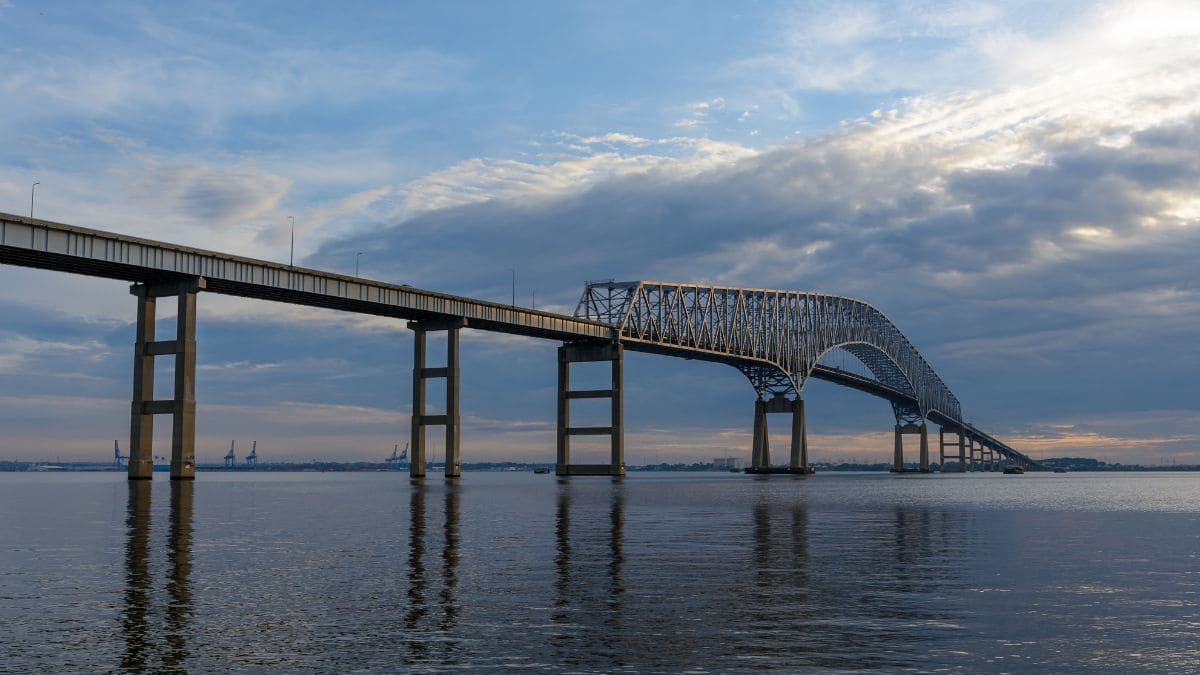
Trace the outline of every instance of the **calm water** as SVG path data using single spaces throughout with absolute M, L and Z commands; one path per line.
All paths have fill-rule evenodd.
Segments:
M 415 486 L 402 474 L 216 474 L 188 483 L 127 483 L 121 474 L 0 474 L 0 670 L 27 672 L 146 670 L 350 671 L 439 670 L 826 670 L 1200 672 L 1200 474 L 1129 474 L 753 477 L 727 474 L 634 475 L 624 480 L 470 472 L 455 486 L 435 477 Z

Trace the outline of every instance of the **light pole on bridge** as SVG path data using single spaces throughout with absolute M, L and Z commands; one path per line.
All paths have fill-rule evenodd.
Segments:
M 291 223 L 290 251 L 289 254 L 289 267 L 294 266 L 294 223 L 295 221 L 294 216 L 288 216 Z
M 40 185 L 40 181 L 35 181 L 31 187 L 30 218 L 32 218 L 34 214 L 34 198 L 36 187 Z
M 516 272 L 515 268 L 508 268 L 511 274 L 512 284 L 512 295 L 511 306 L 515 307 L 516 289 Z
M 355 278 L 359 277 L 359 260 L 363 252 L 356 252 L 356 257 Z

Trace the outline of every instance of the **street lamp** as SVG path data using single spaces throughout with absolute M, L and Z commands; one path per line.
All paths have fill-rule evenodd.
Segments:
M 36 188 L 40 183 L 40 181 L 35 181 L 31 187 L 31 196 L 30 217 L 32 218 L 34 214 L 34 196 Z
M 291 222 L 291 234 L 290 245 L 289 262 L 289 266 L 294 266 L 294 216 L 287 216 Z
M 515 295 L 516 285 L 516 272 L 515 268 L 508 268 L 512 276 L 512 297 L 511 306 L 515 307 L 515 301 L 516 293 Z
M 359 260 L 363 252 L 356 252 L 356 258 L 355 277 L 357 278 L 359 275 Z

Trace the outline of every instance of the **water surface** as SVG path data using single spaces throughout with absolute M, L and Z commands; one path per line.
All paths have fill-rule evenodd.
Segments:
M 0 474 L 0 670 L 19 672 L 186 670 L 310 671 L 571 670 L 801 670 L 1114 671 L 1200 672 L 1200 474 L 840 475 L 750 477 L 730 474 L 635 474 L 621 481 L 514 473 L 470 473 L 451 485 L 437 477 L 413 484 L 404 473 L 201 473 L 195 483 L 127 482 L 121 474 Z

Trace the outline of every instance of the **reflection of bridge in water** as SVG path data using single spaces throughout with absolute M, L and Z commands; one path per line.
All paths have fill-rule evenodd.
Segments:
M 248 667 L 296 668 L 296 641 L 322 652 L 331 645 L 358 645 L 323 662 L 333 670 L 379 669 L 404 664 L 415 669 L 441 669 L 478 663 L 553 664 L 559 669 L 607 670 L 633 664 L 669 671 L 691 662 L 720 670 L 740 669 L 760 658 L 779 667 L 900 668 L 952 647 L 964 608 L 947 599 L 971 580 L 966 567 L 970 514 L 896 506 L 872 511 L 812 506 L 768 480 L 750 487 L 750 498 L 697 517 L 696 506 L 714 502 L 661 495 L 681 487 L 659 484 L 650 490 L 643 481 L 561 481 L 538 494 L 555 500 L 557 509 L 530 534 L 520 527 L 499 530 L 498 539 L 460 536 L 460 527 L 479 527 L 490 495 L 450 481 L 443 487 L 414 481 L 403 499 L 409 511 L 396 528 L 371 535 L 390 542 L 367 559 L 388 560 L 365 581 L 360 569 L 345 576 L 317 566 L 281 585 L 257 584 L 230 589 L 231 596 L 205 602 L 194 589 L 216 590 L 225 554 L 208 544 L 193 553 L 193 488 L 205 488 L 188 481 L 170 482 L 170 520 L 165 531 L 151 528 L 151 481 L 128 482 L 120 669 L 131 671 L 202 671 L 228 663 L 232 653 L 213 648 L 230 644 Z M 327 602 L 326 614 L 305 615 L 298 606 L 265 607 L 280 595 Z M 355 612 L 343 632 L 323 633 L 326 623 L 345 610 Z M 230 623 L 273 628 L 273 634 L 239 633 Z M 510 501 L 502 519 L 531 512 Z M 337 582 L 330 588 L 312 583 L 332 572 Z M 154 583 L 152 572 L 165 568 L 165 582 Z M 315 558 L 339 568 L 344 564 L 319 555 Z M 276 613 L 297 614 L 289 625 Z M 344 551 L 338 541 L 323 551 Z M 513 634 L 494 627 L 511 623 Z
M 153 547 L 150 537 L 151 525 L 151 482 L 130 481 L 126 513 L 126 539 L 125 562 L 126 584 L 122 622 L 125 649 L 121 659 L 121 669 L 128 671 L 183 671 L 189 656 L 188 639 L 191 633 L 192 597 L 191 593 L 193 484 L 187 481 L 171 481 L 170 510 L 167 546 Z M 166 586 L 165 631 L 160 631 L 156 625 L 158 612 L 154 602 L 155 594 L 150 569 L 151 550 L 164 548 L 166 552 L 168 573 Z M 165 644 L 155 644 L 153 638 L 160 635 Z
M 457 645 L 455 640 L 445 638 L 457 626 L 460 604 L 457 597 L 459 554 L 460 493 L 456 485 L 448 485 L 444 494 L 443 522 L 441 548 L 441 585 L 435 608 L 429 597 L 430 576 L 425 563 L 427 540 L 427 522 L 426 491 L 422 484 L 414 482 L 410 496 L 409 513 L 409 538 L 407 610 L 404 614 L 404 640 L 411 658 L 417 660 L 429 658 L 435 647 L 441 650 L 441 658 L 452 658 Z M 435 627 L 431 629 L 425 624 L 432 608 L 438 610 Z M 440 640 L 430 640 L 431 636 L 441 636 Z
M 537 626 L 554 663 L 569 670 L 611 669 L 633 664 L 649 670 L 680 670 L 680 664 L 696 663 L 716 672 L 747 669 L 897 669 L 911 666 L 939 650 L 952 648 L 963 609 L 947 599 L 964 585 L 969 514 L 898 506 L 877 510 L 830 508 L 828 503 L 810 506 L 805 500 L 762 483 L 747 502 L 728 502 L 728 508 L 698 517 L 694 509 L 712 507 L 712 501 L 654 497 L 635 481 L 607 486 L 562 480 L 558 486 L 554 536 L 554 589 L 549 624 Z M 676 510 L 688 514 L 676 521 Z
M 877 395 L 891 402 L 895 419 L 894 468 L 904 471 L 903 437 L 919 435 L 919 471 L 931 470 L 927 420 L 938 424 L 941 466 L 954 459 L 960 472 L 971 468 L 997 469 L 1002 462 L 1037 468 L 1035 461 L 963 420 L 958 400 L 919 352 L 886 316 L 870 305 L 851 298 L 824 294 L 650 282 L 588 283 L 573 317 L 192 248 L 0 213 L 0 262 L 130 281 L 138 303 L 128 472 L 131 480 L 151 477 L 154 415 L 172 415 L 172 479 L 194 478 L 196 331 L 196 294 L 210 292 L 404 319 L 414 332 L 410 475 L 426 475 L 426 427 L 444 428 L 447 478 L 460 476 L 460 405 L 459 332 L 463 327 L 563 341 L 558 353 L 557 472 L 561 475 L 624 475 L 623 368 L 625 349 L 733 365 L 748 377 L 756 393 L 751 472 L 809 473 L 803 387 L 813 377 Z M 772 466 L 766 421 L 769 413 L 791 413 L 791 435 L 788 466 Z M 583 362 L 610 363 L 611 383 L 606 389 L 571 389 L 571 364 Z M 572 463 L 571 442 L 575 436 L 601 436 L 609 439 L 610 461 L 604 464 Z M 601 398 L 610 402 L 610 424 L 603 426 L 572 426 L 572 401 Z M 159 340 L 154 333 L 157 299 L 174 298 L 179 310 L 175 339 Z M 174 396 L 163 400 L 154 397 L 155 356 L 174 356 Z M 838 349 L 862 362 L 870 376 L 822 365 L 820 359 Z M 426 384 L 431 378 L 445 380 L 444 414 L 426 413 Z M 426 363 L 427 333 L 445 334 L 446 366 L 431 367 Z

